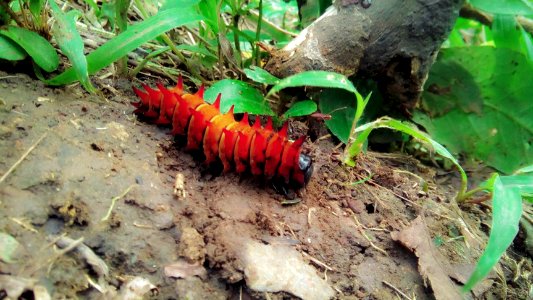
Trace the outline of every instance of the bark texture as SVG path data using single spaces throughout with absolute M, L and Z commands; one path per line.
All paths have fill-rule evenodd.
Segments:
M 339 1 L 322 16 L 307 28 L 287 46 L 274 54 L 266 66 L 267 70 L 280 78 L 308 70 L 325 70 L 339 72 L 349 76 L 354 75 L 375 80 L 385 99 L 404 112 L 409 112 L 418 102 L 425 80 L 439 48 L 451 30 L 464 0 L 374 0 L 371 6 L 365 9 L 360 5 L 352 4 L 348 1 Z

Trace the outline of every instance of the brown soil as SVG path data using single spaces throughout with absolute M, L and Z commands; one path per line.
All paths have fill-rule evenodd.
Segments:
M 239 298 L 281 299 L 295 297 L 285 292 L 257 292 L 248 287 L 242 248 L 250 240 L 266 245 L 282 245 L 296 250 L 334 290 L 336 299 L 391 299 L 399 297 L 398 290 L 413 299 L 430 299 L 435 296 L 429 282 L 419 274 L 417 256 L 391 238 L 391 232 L 402 230 L 418 216 L 423 216 L 433 241 L 442 241 L 437 248 L 446 261 L 440 262 L 455 267 L 454 282 L 461 283 L 470 274 L 483 246 L 479 236 L 485 241 L 490 219 L 486 209 L 472 206 L 461 209 L 454 204 L 453 195 L 458 185 L 453 173 L 436 171 L 407 156 L 368 153 L 360 157 L 356 168 L 348 169 L 338 161 L 330 142 L 324 141 L 309 145 L 315 161 L 315 174 L 298 204 L 282 205 L 284 199 L 259 179 L 240 178 L 234 174 L 215 176 L 204 168 L 199 161 L 176 145 L 165 129 L 137 121 L 128 102 L 134 96 L 127 81 L 113 81 L 100 97 L 90 96 L 77 87 L 51 89 L 25 75 L 0 73 L 0 169 L 3 175 L 43 134 L 43 139 L 0 185 L 0 231 L 9 234 L 21 244 L 13 263 L 0 262 L 0 273 L 36 279 L 55 298 L 101 298 L 98 287 L 118 290 L 134 276 L 144 277 L 157 287 L 144 296 L 161 299 L 216 299 Z M 524 299 L 528 296 L 527 276 L 514 277 L 521 268 L 531 268 L 530 259 L 517 267 L 514 258 L 520 257 L 516 249 L 503 260 L 502 266 L 475 290 L 474 297 Z M 96 268 L 74 251 L 59 254 L 53 240 L 62 233 L 75 240 L 80 238 L 109 268 L 109 276 L 102 276 Z M 166 276 L 164 267 L 184 259 L 207 269 L 207 273 L 180 279 Z M 124 193 L 131 186 L 131 190 L 118 200 L 107 220 L 103 220 L 114 198 Z

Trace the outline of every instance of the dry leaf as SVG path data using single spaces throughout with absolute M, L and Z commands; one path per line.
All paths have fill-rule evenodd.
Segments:
M 165 266 L 164 271 L 165 275 L 168 277 L 181 278 L 185 278 L 193 276 L 198 276 L 204 278 L 207 273 L 204 267 L 197 262 L 195 263 L 190 263 L 184 260 L 180 260 L 170 265 Z
M 449 300 L 462 299 L 462 296 L 457 286 L 452 281 L 448 275 L 448 269 L 446 266 L 447 260 L 443 258 L 434 245 L 430 236 L 426 224 L 420 215 L 412 222 L 410 226 L 401 231 L 391 232 L 392 239 L 401 243 L 416 254 L 419 259 L 418 264 L 420 273 L 423 277 L 425 282 L 428 278 L 437 300 Z

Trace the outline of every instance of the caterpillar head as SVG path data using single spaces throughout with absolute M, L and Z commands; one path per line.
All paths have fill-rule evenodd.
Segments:
M 296 158 L 295 162 L 292 168 L 290 184 L 289 184 L 292 188 L 299 189 L 305 187 L 309 181 L 313 171 L 313 165 L 311 157 L 304 153 L 300 153 L 294 158 Z
M 303 183 L 304 187 L 308 183 L 313 172 L 313 165 L 312 160 L 308 155 L 301 153 L 300 154 L 298 160 L 298 165 L 299 171 L 303 173 L 303 177 L 304 179 Z

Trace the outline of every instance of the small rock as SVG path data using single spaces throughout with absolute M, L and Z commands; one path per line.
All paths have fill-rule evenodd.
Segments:
M 359 200 L 353 199 L 348 199 L 348 205 L 353 212 L 357 214 L 358 214 L 362 213 L 365 209 L 365 206 L 363 202 Z
M 277 245 L 266 245 L 253 241 L 249 241 L 243 248 L 244 271 L 247 285 L 253 290 L 261 292 L 274 292 L 285 291 L 306 300 L 313 300 L 330 299 L 335 295 L 334 291 L 327 282 L 317 275 L 316 270 L 306 263 L 297 251 L 289 247 Z
M 161 230 L 168 229 L 174 226 L 174 215 L 169 211 L 165 211 L 163 212 L 159 212 L 155 215 L 154 222 L 156 227 Z
M 178 250 L 179 255 L 185 258 L 191 262 L 198 262 L 201 264 L 204 264 L 206 252 L 205 243 L 202 236 L 193 227 L 187 227 L 182 230 L 182 233 Z

